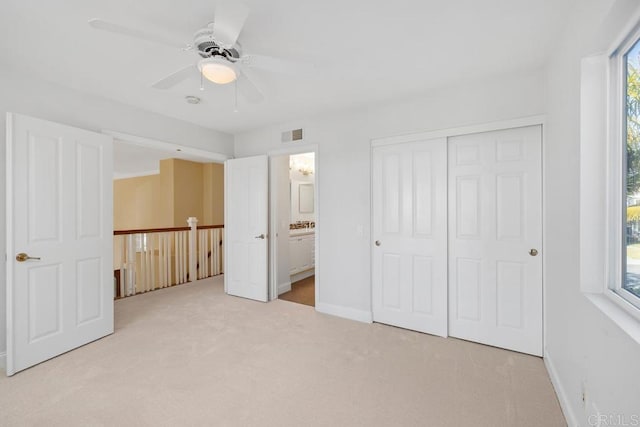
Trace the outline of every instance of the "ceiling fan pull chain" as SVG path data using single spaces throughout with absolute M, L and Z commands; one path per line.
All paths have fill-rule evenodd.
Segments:
M 200 74 L 200 90 L 203 91 L 204 91 L 204 76 L 202 72 Z

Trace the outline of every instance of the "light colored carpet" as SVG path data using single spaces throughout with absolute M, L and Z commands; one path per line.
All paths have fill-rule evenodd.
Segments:
M 378 324 L 364 324 L 317 313 L 311 307 L 279 301 L 266 304 L 223 295 L 221 276 L 116 301 L 116 333 L 13 376 L 0 378 L 0 425 L 5 426 L 347 426 L 557 426 L 566 425 L 541 359 L 455 339 L 444 339 Z

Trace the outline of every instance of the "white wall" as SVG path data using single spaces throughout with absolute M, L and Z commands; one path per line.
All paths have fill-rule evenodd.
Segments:
M 548 117 L 544 158 L 546 183 L 545 190 L 545 250 L 546 362 L 556 376 L 557 390 L 570 425 L 589 425 L 589 414 L 594 410 L 583 406 L 582 395 L 583 384 L 586 389 L 587 403 L 593 402 L 603 415 L 625 415 L 628 424 L 632 414 L 640 415 L 640 345 L 624 333 L 584 297 L 579 288 L 579 145 L 580 61 L 581 57 L 606 50 L 638 6 L 638 2 L 633 0 L 612 1 L 589 0 L 577 2 L 578 9 L 572 22 L 568 23 L 565 37 L 557 43 L 555 53 L 547 70 Z M 619 423 L 615 425 L 634 425 Z
M 280 140 L 281 131 L 302 126 L 305 130 L 305 142 L 318 145 L 317 161 L 318 215 L 320 245 L 318 254 L 320 281 L 318 307 L 332 307 L 334 313 L 339 312 L 363 319 L 370 315 L 371 298 L 370 263 L 370 139 L 379 137 L 536 115 L 544 112 L 544 78 L 542 70 L 533 70 L 514 75 L 502 76 L 490 81 L 467 83 L 456 88 L 444 89 L 414 99 L 320 117 L 315 117 L 235 135 L 235 152 L 237 157 L 261 154 L 282 147 Z
M 229 155 L 233 155 L 233 137 L 227 134 L 207 129 L 100 98 L 81 94 L 59 86 L 36 80 L 21 77 L 6 69 L 0 69 L 0 134 L 5 136 L 5 112 L 19 113 L 94 131 L 106 129 L 189 146 Z M 6 351 L 5 321 L 5 263 L 0 263 L 0 355 Z M 0 185 L 0 222 L 5 225 L 5 186 Z M 5 175 L 5 145 L 1 143 L 0 154 L 0 164 L 3 183 Z M 6 245 L 5 226 L 0 227 L 0 244 L 4 250 Z M 8 254 L 8 260 L 12 259 L 12 254 Z

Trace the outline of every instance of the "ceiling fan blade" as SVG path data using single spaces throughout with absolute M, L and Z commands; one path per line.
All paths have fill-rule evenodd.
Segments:
M 257 87 L 249 78 L 244 72 L 240 72 L 237 81 L 237 87 L 239 91 L 248 102 L 253 103 L 259 103 L 264 100 L 264 96 L 261 92 Z
M 94 18 L 89 20 L 88 23 L 92 28 L 122 35 L 172 47 L 179 49 L 184 49 L 188 48 L 188 45 L 180 43 L 167 39 L 162 36 L 145 32 L 137 29 L 127 27 L 117 24 L 99 19 Z
M 194 71 L 194 66 L 195 65 L 191 64 L 179 70 L 160 80 L 152 85 L 153 88 L 163 90 L 168 89 L 176 85 L 189 77 Z
M 230 48 L 234 46 L 248 16 L 249 10 L 247 6 L 241 3 L 228 0 L 222 0 L 217 6 L 215 12 L 213 26 L 213 36 L 216 42 L 224 48 Z
M 301 74 L 305 74 L 313 71 L 314 67 L 310 64 L 263 55 L 247 54 L 240 59 L 241 64 L 244 66 L 263 70 L 276 73 L 282 73 L 290 75 Z

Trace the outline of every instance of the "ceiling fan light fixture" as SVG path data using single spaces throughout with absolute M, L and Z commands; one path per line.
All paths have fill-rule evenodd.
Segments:
M 203 76 L 207 79 L 217 84 L 226 84 L 234 82 L 238 78 L 238 73 L 235 65 L 227 60 L 218 58 L 209 58 L 199 61 L 198 67 Z

